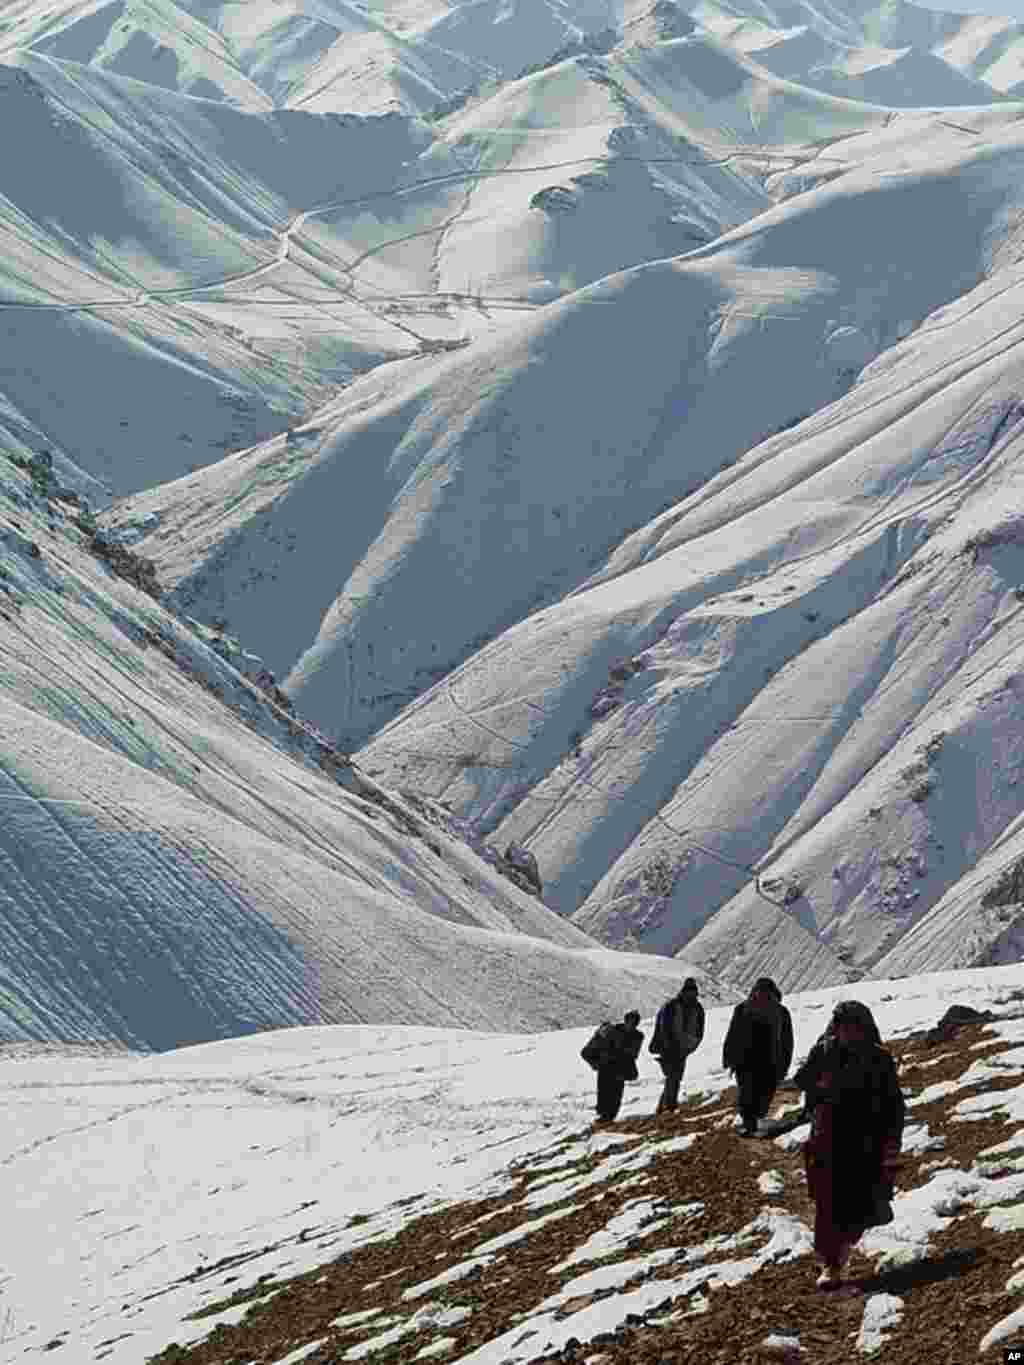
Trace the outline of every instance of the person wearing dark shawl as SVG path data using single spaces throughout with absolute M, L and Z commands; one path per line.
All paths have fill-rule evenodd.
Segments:
M 893 1059 L 882 1046 L 878 1028 L 868 1007 L 857 1001 L 842 1001 L 836 1006 L 828 1029 L 798 1073 L 812 1110 L 812 1129 L 804 1150 L 806 1178 L 815 1207 L 814 1248 L 824 1267 L 818 1281 L 819 1288 L 832 1289 L 842 1284 L 842 1270 L 854 1245 L 868 1228 L 890 1221 L 894 1176 L 902 1139 L 905 1105 Z

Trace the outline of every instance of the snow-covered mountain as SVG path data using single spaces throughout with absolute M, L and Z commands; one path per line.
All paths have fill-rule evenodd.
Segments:
M 723 1001 L 768 969 L 788 988 L 1019 958 L 1018 619 L 1024 584 L 1017 521 L 1022 104 L 1005 97 L 1016 36 L 1001 20 L 984 30 L 1004 56 L 1000 87 L 982 57 L 980 21 L 897 6 L 548 5 L 115 3 L 21 0 L 0 19 L 0 103 L 17 136 L 0 146 L 0 310 L 10 343 L 0 364 L 0 506 L 9 608 L 0 629 L 11 763 L 5 1028 L 12 1037 L 109 1037 L 156 1047 L 272 1025 L 347 1020 L 522 1028 L 583 1022 L 636 1001 L 647 1008 L 690 969 Z M 537 858 L 542 902 L 503 853 L 511 843 Z
M 686 255 L 607 276 L 451 355 L 424 358 L 362 378 L 291 436 L 120 504 L 115 517 L 157 526 L 145 542 L 180 607 L 208 619 L 221 616 L 272 664 L 296 704 L 380 777 L 442 797 L 489 835 L 524 842 L 541 861 L 548 903 L 609 944 L 684 955 L 741 988 L 767 965 L 792 988 L 899 969 L 905 952 L 916 969 L 1016 957 L 1015 911 L 977 914 L 977 898 L 1012 858 L 1019 807 L 1003 726 L 976 726 L 992 685 L 978 651 L 991 633 L 995 659 L 1011 640 L 1019 572 L 1009 551 L 990 559 L 974 546 L 1012 542 L 1020 269 L 1015 264 L 1022 145 L 1013 109 L 974 110 L 971 136 L 942 113 L 879 123 L 768 179 L 818 184 Z M 957 780 L 948 807 L 914 798 L 943 769 L 936 738 L 951 702 L 981 785 L 970 792 Z M 770 903 L 750 884 L 753 866 L 776 884 Z M 982 878 L 975 896 L 960 884 L 965 875 Z M 970 935 L 948 926 L 970 913 Z
M 654 0 L 579 0 L 570 7 L 550 0 L 432 0 L 250 0 L 243 6 L 223 0 L 168 0 L 140 5 L 129 0 L 16 0 L 0 20 L 0 57 L 25 48 L 63 63 L 82 64 L 195 97 L 224 101 L 253 112 L 286 108 L 317 112 L 426 112 L 574 51 L 600 50 L 624 33 L 639 42 L 684 36 L 696 26 L 765 64 L 769 69 L 821 91 L 903 107 L 955 105 L 1011 94 L 1024 78 L 1024 28 L 1007 19 L 944 13 L 906 3 L 828 4 Z
M 0 369 L 0 387 L 8 403 L 44 431 L 48 441 L 118 493 L 166 480 L 282 430 L 353 373 L 418 349 L 418 339 L 355 300 L 328 239 L 311 256 L 305 214 L 324 201 L 377 187 L 383 165 L 395 173 L 425 140 L 400 119 L 322 119 L 287 113 L 250 117 L 224 105 L 194 101 L 24 53 L 15 65 L 0 67 L 0 99 L 5 125 L 20 130 L 0 148 L 0 226 L 5 244 L 0 269 L 0 315 L 18 347 Z
M 680 980 L 678 963 L 643 955 L 622 956 L 602 947 L 541 903 L 494 849 L 466 834 L 444 807 L 387 792 L 351 768 L 322 736 L 295 716 L 258 661 L 223 634 L 175 617 L 154 600 L 152 574 L 128 546 L 98 541 L 71 502 L 51 496 L 38 463 L 29 475 L 4 453 L 0 489 L 5 522 L 0 541 L 0 645 L 4 750 L 0 787 L 1 1037 L 8 1039 L 110 1039 L 158 1048 L 289 1024 L 348 1020 L 510 1028 L 565 1025 L 641 1002 L 650 1009 Z M 730 996 L 706 981 L 711 999 Z
M 493 329 L 485 307 L 504 319 L 612 272 L 707 241 L 772 203 L 750 169 L 735 168 L 681 138 L 660 109 L 632 117 L 617 94 L 574 62 L 539 73 L 437 128 L 397 115 L 317 115 L 287 111 L 245 114 L 225 104 L 191 99 L 86 67 L 22 51 L 0 73 L 0 104 L 19 137 L 0 148 L 0 225 L 6 246 L 0 268 L 0 312 L 18 332 L 18 358 L 0 371 L 6 402 L 115 496 L 162 484 L 292 426 L 355 376 L 392 360 L 460 345 Z M 567 104 L 580 125 L 563 126 Z

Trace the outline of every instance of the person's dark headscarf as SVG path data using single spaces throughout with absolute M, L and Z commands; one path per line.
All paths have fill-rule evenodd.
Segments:
M 882 1046 L 881 1035 L 870 1009 L 864 1003 L 854 1000 L 840 1001 L 835 1007 L 827 1031 L 833 1038 L 837 1036 L 840 1025 L 845 1023 L 853 1025 L 861 1031 L 866 1041 L 876 1046 Z
M 762 977 L 756 981 L 750 993 L 752 997 L 754 994 L 763 994 L 773 999 L 777 1003 L 781 1004 L 782 998 L 782 994 L 779 988 L 772 978 L 768 977 Z

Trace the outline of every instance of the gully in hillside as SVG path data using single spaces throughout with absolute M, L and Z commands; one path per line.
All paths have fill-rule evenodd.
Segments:
M 838 1003 L 827 1031 L 817 1042 L 795 1078 L 806 1093 L 813 1126 L 804 1150 L 807 1184 L 815 1205 L 814 1247 L 824 1267 L 817 1284 L 825 1290 L 840 1287 L 843 1267 L 853 1246 L 868 1228 L 892 1222 L 891 1200 L 904 1123 L 905 1105 L 892 1057 L 882 1046 L 878 1028 L 868 1007 L 857 1000 Z
M 777 1088 L 787 1073 L 792 1058 L 794 1043 L 791 1014 L 782 1003 L 781 991 L 770 977 L 762 977 L 755 984 L 747 1000 L 735 1007 L 723 1047 L 723 1067 L 735 1073 L 737 1088 L 737 1107 L 741 1123 L 741 1136 L 753 1136 L 757 1133 L 758 1123 L 767 1113 Z
M 665 1078 L 663 1090 L 657 1106 L 657 1113 L 675 1110 L 678 1104 L 679 1089 L 684 1074 L 687 1057 L 698 1047 L 704 1036 L 705 1022 L 704 1008 L 698 998 L 698 987 L 694 978 L 687 978 L 678 994 L 663 1005 L 657 1015 L 649 1051 L 656 1056 Z
M 621 1104 L 626 1081 L 638 1079 L 637 1061 L 644 1036 L 637 1026 L 640 1018 L 638 1011 L 628 1011 L 620 1024 L 602 1023 L 581 1051 L 581 1056 L 597 1073 L 597 1122 L 612 1122 L 617 1117 Z

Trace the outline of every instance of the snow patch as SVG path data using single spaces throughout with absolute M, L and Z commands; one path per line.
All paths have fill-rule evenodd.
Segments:
M 895 1295 L 885 1293 L 870 1295 L 865 1302 L 862 1320 L 856 1341 L 856 1348 L 865 1355 L 872 1355 L 881 1350 L 888 1336 L 901 1320 L 903 1315 L 904 1301 Z

